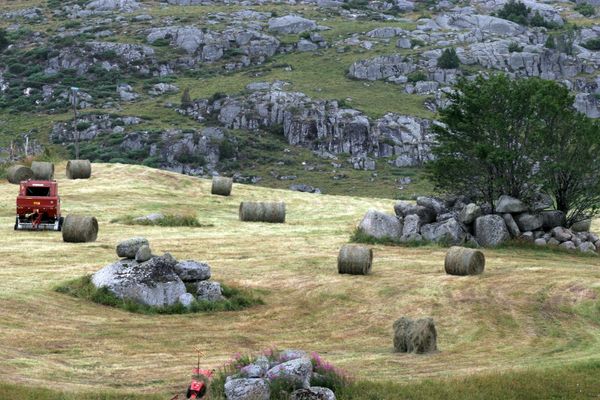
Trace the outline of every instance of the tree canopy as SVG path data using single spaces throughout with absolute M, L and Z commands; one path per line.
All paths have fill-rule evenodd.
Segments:
M 573 108 L 574 100 L 565 86 L 555 82 L 535 78 L 514 80 L 505 75 L 500 74 L 485 78 L 480 76 L 473 81 L 461 80 L 450 97 L 451 104 L 440 112 L 440 124 L 434 128 L 437 136 L 437 144 L 433 150 L 435 160 L 429 164 L 429 172 L 438 189 L 455 194 L 465 194 L 475 199 L 486 201 L 492 204 L 502 193 L 526 200 L 540 191 L 554 197 L 556 208 L 566 213 L 569 221 L 573 222 L 595 214 L 600 203 L 600 159 L 597 155 L 600 148 L 600 127 L 597 122 L 582 115 Z

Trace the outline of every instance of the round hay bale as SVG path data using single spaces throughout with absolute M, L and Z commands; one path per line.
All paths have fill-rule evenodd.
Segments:
M 67 162 L 66 171 L 66 175 L 68 179 L 86 179 L 90 178 L 91 174 L 91 164 L 89 160 L 71 160 Z
M 80 216 L 74 215 L 68 215 L 63 222 L 62 231 L 63 241 L 74 243 L 93 242 L 96 240 L 98 232 L 98 223 L 95 217 Z
M 345 245 L 339 250 L 338 261 L 338 273 L 343 274 L 366 275 L 371 271 L 373 255 L 372 249 L 361 245 Z
M 212 180 L 212 184 L 211 193 L 216 195 L 227 196 L 231 195 L 233 181 L 232 178 L 223 177 L 219 177 L 215 176 Z
M 14 165 L 8 168 L 7 174 L 7 178 L 10 183 L 16 184 L 20 184 L 21 181 L 25 181 L 29 179 L 33 178 L 33 171 L 28 167 L 21 165 Z
M 432 318 L 424 318 L 416 320 L 406 317 L 402 317 L 393 323 L 394 332 L 393 343 L 395 351 L 400 352 L 414 353 L 421 354 L 433 352 L 437 350 L 437 334 L 434 322 Z
M 239 209 L 239 217 L 241 221 L 278 223 L 284 223 L 286 211 L 284 202 L 241 202 Z
M 31 169 L 33 172 L 34 179 L 39 180 L 49 180 L 53 179 L 54 175 L 54 170 L 55 168 L 53 163 L 47 162 L 43 162 L 33 161 L 31 167 Z
M 480 274 L 484 271 L 485 263 L 485 256 L 481 251 L 473 249 L 456 246 L 452 246 L 447 253 L 445 259 L 444 267 L 447 274 L 464 276 L 465 275 L 475 275 Z

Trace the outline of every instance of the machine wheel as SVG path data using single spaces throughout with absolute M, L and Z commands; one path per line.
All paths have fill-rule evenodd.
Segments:
M 62 230 L 62 226 L 64 221 L 64 217 L 60 217 L 59 220 L 58 231 L 61 231 Z
M 18 224 L 19 218 L 17 217 L 16 216 L 14 228 L 15 231 L 18 230 Z

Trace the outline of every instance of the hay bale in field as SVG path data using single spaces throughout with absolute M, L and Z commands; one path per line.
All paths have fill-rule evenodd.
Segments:
M 394 335 L 393 341 L 394 349 L 398 352 L 404 352 L 421 354 L 437 351 L 437 334 L 434 322 L 432 318 L 426 318 L 415 320 L 406 317 L 402 317 L 393 323 Z
M 286 207 L 284 202 L 241 202 L 239 209 L 239 217 L 241 221 L 260 222 L 281 223 L 285 222 Z
M 92 170 L 91 169 L 91 162 L 88 160 L 71 160 L 67 162 L 66 171 L 66 175 L 68 179 L 86 179 L 90 178 Z
M 54 175 L 54 170 L 55 168 L 53 163 L 48 162 L 44 162 L 34 161 L 31 166 L 31 171 L 32 169 L 34 179 L 39 180 L 49 180 L 53 179 Z
M 98 232 L 98 223 L 95 217 L 68 215 L 65 219 L 62 228 L 62 235 L 65 242 L 79 243 L 88 242 L 93 242 L 96 240 Z
M 12 165 L 7 171 L 7 178 L 10 183 L 16 184 L 20 184 L 21 181 L 25 181 L 29 179 L 33 178 L 33 171 L 28 167 L 21 165 Z
M 485 263 L 485 256 L 481 251 L 473 249 L 456 246 L 452 246 L 447 253 L 445 259 L 444 267 L 447 274 L 464 276 L 465 275 L 475 275 L 480 274 L 484 271 Z
M 344 245 L 340 250 L 338 257 L 338 272 L 341 274 L 348 273 L 346 274 L 365 275 L 371 271 L 373 255 L 372 249 L 361 245 Z
M 216 195 L 227 196 L 231 195 L 233 180 L 232 178 L 214 176 L 212 180 L 212 184 L 211 193 Z

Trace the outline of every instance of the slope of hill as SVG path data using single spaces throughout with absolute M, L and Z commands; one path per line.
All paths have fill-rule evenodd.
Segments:
M 207 356 L 203 361 L 208 367 L 218 367 L 236 352 L 255 352 L 270 346 L 297 348 L 317 351 L 361 380 L 395 383 L 419 382 L 428 378 L 464 378 L 476 373 L 495 373 L 532 368 L 560 367 L 582 362 L 597 362 L 600 348 L 600 262 L 598 258 L 520 248 L 486 250 L 487 264 L 483 276 L 455 277 L 443 273 L 444 248 L 430 246 L 413 248 L 376 246 L 372 276 L 345 276 L 337 274 L 336 259 L 339 247 L 347 241 L 358 219 L 371 207 L 389 211 L 393 205 L 391 200 L 307 194 L 235 184 L 232 197 L 210 196 L 210 181 L 145 167 L 116 164 L 95 164 L 91 180 L 71 181 L 64 179 L 63 166 L 57 169 L 64 213 L 96 215 L 101 225 L 97 243 L 63 244 L 59 233 L 13 232 L 15 185 L 0 184 L 0 382 L 36 383 L 55 389 L 98 391 L 111 389 L 171 393 L 184 387 L 194 360 L 193 348 L 198 345 Z M 149 238 L 156 253 L 171 252 L 176 258 L 207 260 L 217 281 L 260 289 L 266 304 L 237 312 L 167 316 L 134 314 L 69 297 L 52 291 L 57 284 L 95 271 L 115 259 L 114 246 L 119 240 L 140 235 Z M 437 323 L 439 353 L 425 356 L 392 353 L 392 322 L 402 316 L 432 316 Z M 145 215 L 154 211 L 183 211 L 196 213 L 201 222 L 213 226 L 198 228 L 173 228 L 123 225 L 109 222 L 117 217 Z M 285 200 L 289 216 L 285 224 L 241 223 L 236 212 L 241 200 Z

